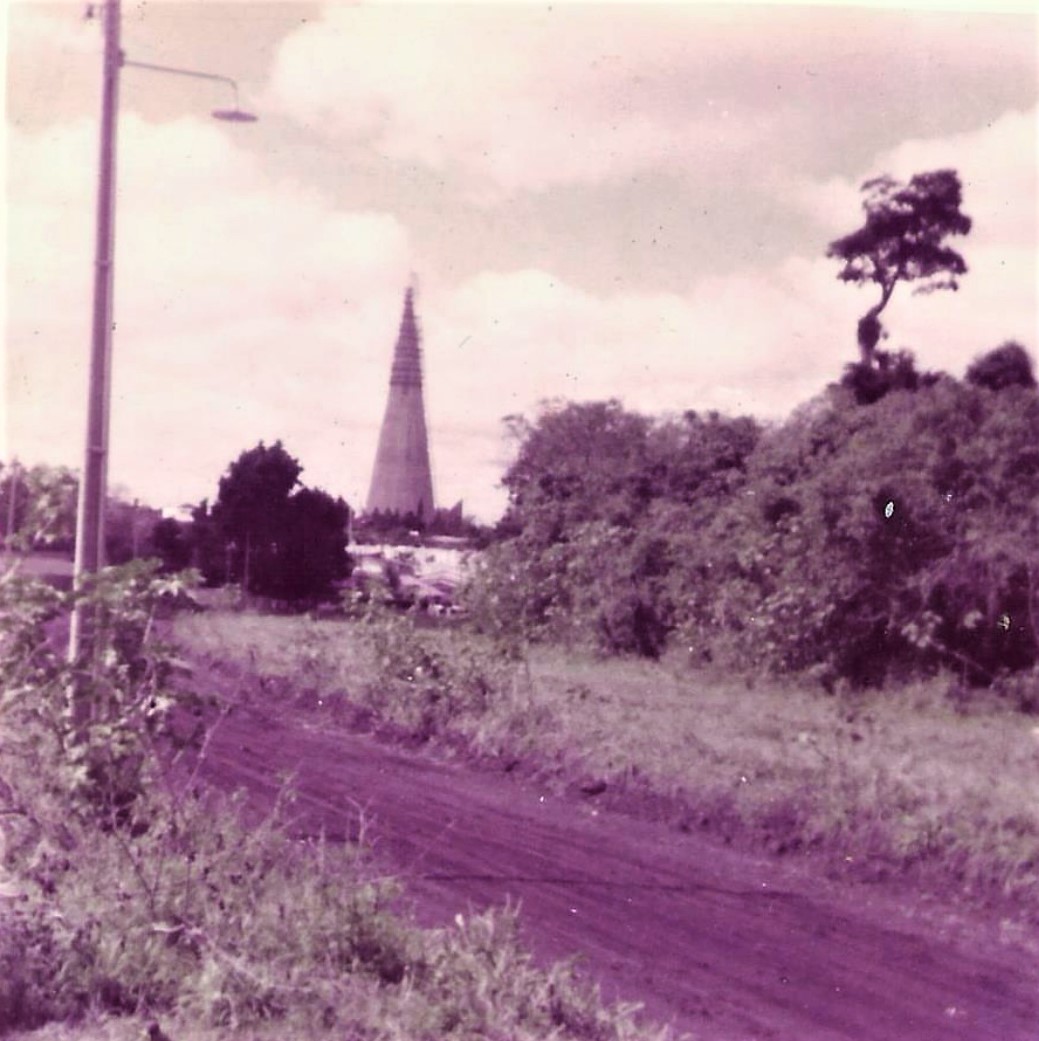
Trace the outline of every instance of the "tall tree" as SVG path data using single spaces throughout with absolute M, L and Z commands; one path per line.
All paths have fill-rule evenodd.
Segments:
M 235 546 L 236 574 L 247 592 L 257 591 L 271 582 L 280 539 L 283 535 L 289 509 L 289 498 L 303 468 L 283 447 L 280 441 L 268 447 L 261 441 L 257 446 L 242 453 L 220 480 L 217 500 L 213 509 L 213 516 L 224 535 Z
M 334 582 L 348 576 L 350 568 L 346 547 L 350 509 L 343 500 L 298 484 L 303 466 L 284 449 L 280 441 L 269 447 L 261 443 L 237 457 L 220 481 L 217 501 L 210 510 L 204 502 L 194 511 L 191 540 L 197 564 L 211 584 L 237 580 L 247 592 L 289 600 L 325 596 L 332 591 Z
M 880 290 L 880 300 L 859 320 L 857 332 L 861 364 L 872 368 L 883 329 L 879 317 L 890 301 L 898 282 L 921 282 L 915 293 L 958 288 L 957 279 L 968 271 L 964 258 L 945 242 L 951 235 L 965 235 L 971 230 L 972 220 L 961 212 L 962 190 L 958 172 L 949 169 L 917 174 L 906 184 L 885 175 L 866 181 L 862 186 L 866 219 L 861 228 L 829 244 L 827 255 L 844 262 L 838 278 L 856 284 L 874 283 Z

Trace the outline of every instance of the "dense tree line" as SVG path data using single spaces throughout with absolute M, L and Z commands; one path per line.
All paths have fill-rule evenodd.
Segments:
M 880 350 L 885 331 L 880 317 L 901 282 L 919 292 L 956 289 L 968 266 L 947 240 L 971 231 L 956 170 L 936 170 L 901 183 L 886 174 L 863 184 L 863 226 L 828 245 L 842 281 L 880 291 L 857 325 L 858 357 L 828 391 L 780 425 L 764 429 L 751 420 L 689 413 L 680 418 L 652 419 L 624 410 L 618 402 L 549 405 L 533 424 L 517 417 L 508 421 L 519 450 L 504 479 L 510 502 L 498 536 L 468 592 L 477 623 L 504 636 L 592 641 L 607 651 L 659 655 L 670 642 L 698 659 L 816 673 L 822 681 L 873 685 L 890 676 L 953 667 L 975 684 L 1035 666 L 1039 657 L 1039 400 L 1031 357 L 1019 343 L 1007 342 L 975 360 L 961 382 L 940 373 L 918 372 L 911 352 Z
M 1039 655 L 1039 399 L 1029 356 L 1018 344 L 1007 344 L 979 358 L 962 381 L 943 375 L 862 406 L 848 387 L 836 385 L 782 424 L 765 429 L 749 419 L 696 414 L 652 420 L 616 403 L 552 404 L 533 422 L 511 420 L 519 451 L 504 479 L 510 501 L 499 535 L 469 593 L 473 614 L 482 627 L 527 638 L 592 642 L 607 651 L 658 655 L 668 644 L 699 660 L 812 672 L 827 682 L 842 678 L 860 685 L 951 666 L 973 682 L 989 682 L 1003 672 L 1033 667 Z

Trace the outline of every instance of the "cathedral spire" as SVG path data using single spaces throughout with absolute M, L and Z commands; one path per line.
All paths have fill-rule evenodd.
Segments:
M 431 519 L 435 508 L 423 395 L 420 335 L 414 309 L 414 284 L 406 289 L 398 336 L 393 358 L 387 403 L 380 434 L 367 505 L 368 512 L 380 511 L 414 515 L 424 521 Z

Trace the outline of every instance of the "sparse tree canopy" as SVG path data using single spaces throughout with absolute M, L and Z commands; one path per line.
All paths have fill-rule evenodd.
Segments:
M 871 366 L 883 328 L 879 318 L 899 282 L 921 282 L 915 293 L 958 288 L 957 279 L 968 271 L 963 257 L 945 243 L 950 235 L 965 235 L 971 230 L 972 220 L 960 211 L 963 190 L 956 170 L 939 170 L 915 175 L 906 185 L 885 174 L 863 183 L 865 222 L 861 228 L 829 244 L 827 255 L 844 262 L 838 278 L 857 284 L 874 283 L 880 288 L 881 298 L 858 322 L 858 340 L 862 365 Z

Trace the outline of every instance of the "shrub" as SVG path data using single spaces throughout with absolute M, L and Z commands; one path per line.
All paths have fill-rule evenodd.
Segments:
M 385 718 L 403 727 L 412 735 L 425 740 L 480 717 L 488 712 L 493 701 L 501 698 L 509 685 L 510 662 L 469 640 L 451 638 L 450 634 L 423 632 L 415 625 L 414 615 L 401 613 L 371 601 L 358 629 L 373 656 L 376 671 L 361 692 L 362 701 Z
M 878 350 L 873 353 L 871 362 L 859 361 L 847 364 L 839 385 L 852 391 L 857 405 L 872 405 L 893 391 L 916 391 L 922 383 L 933 381 L 933 377 L 927 375 L 921 376 L 917 371 L 913 354 L 908 351 L 889 352 Z
M 965 377 L 968 383 L 995 391 L 1000 391 L 1012 386 L 1033 388 L 1037 386 L 1030 354 L 1020 345 L 1013 341 L 1009 341 L 974 360 L 966 371 Z

